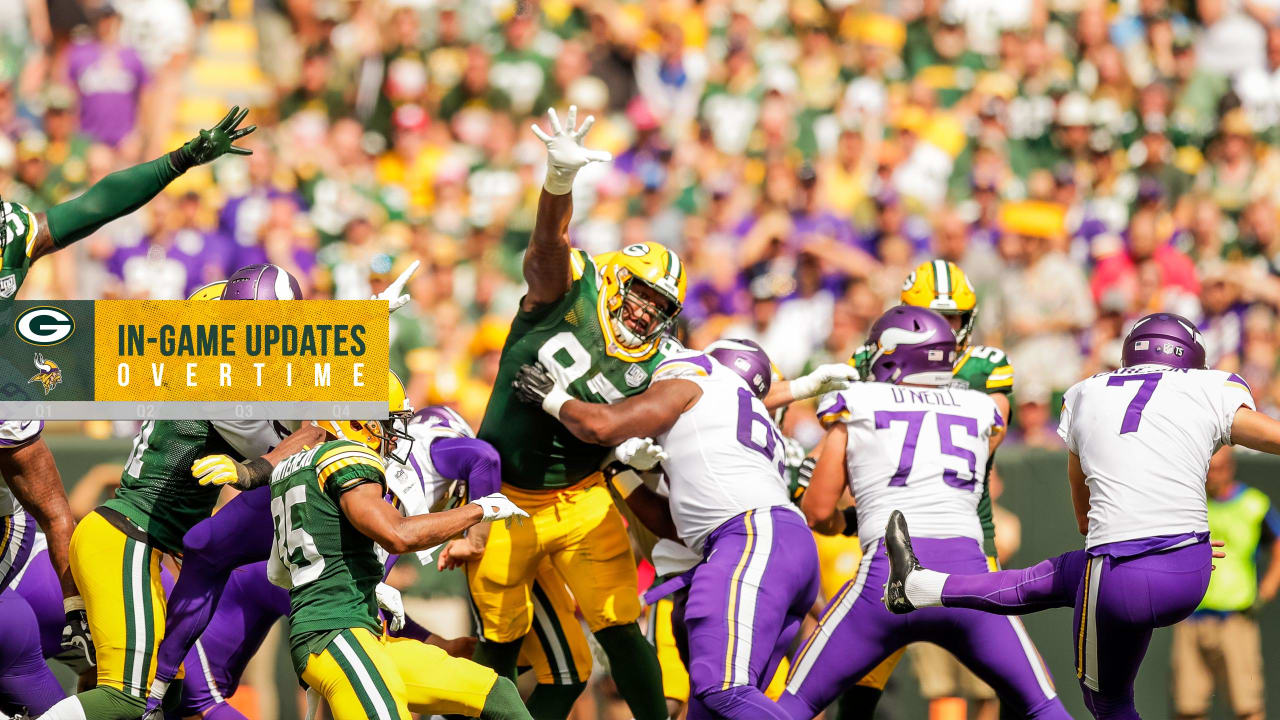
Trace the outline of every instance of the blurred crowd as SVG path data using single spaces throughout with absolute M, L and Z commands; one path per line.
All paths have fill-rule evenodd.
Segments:
M 1193 318 L 1206 334 L 1211 364 L 1241 373 L 1271 411 L 1280 404 L 1277 359 L 1280 281 L 1280 3 L 1275 0 L 679 0 L 15 0 L 0 4 L 0 196 L 43 210 L 114 169 L 167 151 L 234 102 L 252 107 L 254 154 L 191 172 L 154 203 L 41 265 L 22 290 L 28 298 L 180 297 L 244 264 L 269 260 L 293 271 L 311 297 L 367 298 L 415 258 L 424 264 L 411 286 L 414 303 L 395 317 L 393 367 L 409 378 L 414 404 L 448 403 L 478 422 L 522 286 L 519 270 L 543 174 L 544 150 L 528 129 L 551 106 L 576 105 L 599 120 L 587 144 L 613 153 L 616 161 L 584 169 L 577 182 L 572 240 L 595 253 L 641 239 L 661 240 L 681 253 L 692 279 L 682 321 L 693 347 L 725 334 L 758 338 L 786 375 L 850 354 L 917 262 L 937 255 L 960 263 L 981 297 L 978 342 L 1006 349 L 1016 370 L 1016 438 L 1031 444 L 1056 445 L 1052 424 L 1060 392 L 1084 375 L 1119 363 L 1118 341 L 1135 317 L 1163 309 Z M 799 417 L 790 431 L 811 442 L 817 428 Z

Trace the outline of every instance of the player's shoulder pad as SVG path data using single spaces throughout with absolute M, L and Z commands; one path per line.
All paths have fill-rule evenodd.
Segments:
M 1223 371 L 1219 371 L 1226 377 L 1223 381 L 1224 385 L 1228 387 L 1241 389 L 1252 395 L 1251 387 L 1243 377 L 1236 373 L 1227 372 Z
M 322 488 L 332 478 L 342 478 L 348 474 L 354 477 L 346 479 L 366 478 L 373 474 L 379 477 L 385 477 L 385 463 L 379 455 L 362 444 L 346 440 L 337 440 L 326 444 L 317 455 L 315 465 L 318 480 Z
M 589 272 L 593 274 L 598 271 L 593 259 L 587 251 L 577 248 L 571 248 L 569 256 L 572 280 L 576 281 L 580 279 Z
M 34 212 L 21 203 L 9 201 L 0 201 L 0 237 L 5 243 L 18 240 L 24 243 L 24 250 L 27 257 L 31 256 L 38 231 L 38 221 Z
M 864 387 L 856 384 L 847 389 L 830 392 L 820 397 L 817 406 L 817 418 L 824 429 L 828 429 L 837 423 L 847 421 L 852 417 L 851 404 L 851 397 L 855 388 Z
M 680 347 L 665 357 L 655 368 L 652 375 L 652 381 L 683 378 L 708 377 L 712 372 L 714 366 L 710 357 L 701 352 Z

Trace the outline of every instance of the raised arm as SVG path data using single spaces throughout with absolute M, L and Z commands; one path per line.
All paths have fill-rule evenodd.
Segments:
M 524 402 L 540 405 L 549 414 L 556 418 L 579 439 L 597 445 L 614 446 L 631 437 L 657 437 L 671 428 L 683 412 L 694 405 L 702 395 L 701 388 L 691 381 L 676 378 L 655 382 L 644 392 L 613 404 L 589 403 L 572 398 L 540 364 L 522 365 L 513 383 L 517 396 Z
M 399 555 L 426 549 L 440 544 L 482 521 L 508 518 L 516 515 L 527 516 L 501 494 L 487 496 L 449 511 L 404 517 L 385 501 L 380 487 L 377 483 L 365 482 L 342 494 L 340 502 L 344 514 L 359 531 L 372 539 L 390 553 Z
M 157 159 L 109 174 L 78 197 L 54 206 L 45 213 L 37 214 L 37 229 L 26 252 L 32 261 L 91 235 L 106 223 L 133 212 L 152 199 L 171 182 L 192 167 L 210 162 L 225 154 L 249 155 L 251 151 L 232 144 L 255 130 L 256 126 L 237 129 L 249 111 L 234 107 L 213 128 L 201 131 L 198 136 L 177 149 Z
M 603 151 L 589 150 L 582 146 L 582 139 L 595 120 L 589 115 L 576 130 L 577 108 L 571 105 L 567 115 L 568 129 L 562 127 L 554 109 L 548 109 L 550 135 L 534 124 L 533 133 L 547 145 L 547 172 L 539 202 L 535 224 L 523 263 L 523 274 L 529 289 L 521 302 L 521 309 L 526 312 L 556 302 L 569 290 L 572 280 L 569 257 L 568 225 L 572 215 L 572 187 L 574 178 L 580 169 L 591 162 L 611 160 L 611 155 Z
M 771 411 L 797 401 L 803 400 L 846 388 L 852 383 L 858 380 L 858 374 L 855 368 L 845 362 L 819 365 L 813 372 L 790 381 L 785 380 L 772 383 L 770 390 L 763 400 L 764 405 Z

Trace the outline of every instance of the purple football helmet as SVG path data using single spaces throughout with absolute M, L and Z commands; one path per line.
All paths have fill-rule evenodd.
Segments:
M 1206 367 L 1206 352 L 1201 335 L 1192 322 L 1181 316 L 1170 313 L 1155 313 L 1146 316 L 1137 321 L 1124 340 L 1122 355 L 1122 365 L 1126 367 L 1145 364 L 1155 364 L 1182 369 L 1201 369 Z
M 246 266 L 236 271 L 227 281 L 220 298 L 224 300 L 295 300 L 302 299 L 300 285 L 291 274 L 274 264 L 263 263 Z
M 705 353 L 743 378 L 756 397 L 762 399 L 768 394 L 772 381 L 772 365 L 765 351 L 756 342 L 745 339 L 723 339 L 712 343 L 705 348 Z
M 900 305 L 885 312 L 872 326 L 867 344 L 875 347 L 869 363 L 871 379 L 878 382 L 939 386 L 950 385 L 956 354 L 955 333 L 946 319 L 934 311 L 916 306 Z

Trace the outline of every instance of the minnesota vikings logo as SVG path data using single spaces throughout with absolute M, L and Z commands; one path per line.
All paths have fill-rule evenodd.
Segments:
M 59 366 L 52 361 L 45 360 L 41 353 L 34 353 L 34 363 L 38 373 L 29 379 L 28 383 L 40 383 L 46 396 L 62 382 L 62 372 Z

